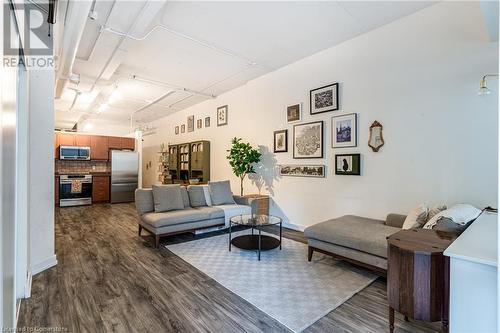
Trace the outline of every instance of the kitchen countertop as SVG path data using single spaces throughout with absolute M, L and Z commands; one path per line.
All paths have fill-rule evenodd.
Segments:
M 109 172 L 55 172 L 55 176 L 66 175 L 85 175 L 89 174 L 95 176 L 111 176 L 111 173 Z

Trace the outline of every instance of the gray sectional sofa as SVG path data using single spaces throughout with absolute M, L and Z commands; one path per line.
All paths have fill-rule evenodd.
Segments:
M 212 195 L 218 195 L 210 191 L 206 184 L 186 187 L 180 186 L 182 201 L 179 206 L 168 201 L 174 201 L 177 199 L 166 196 L 155 200 L 155 187 L 152 189 L 136 189 L 135 198 L 136 209 L 139 216 L 139 236 L 143 228 L 155 236 L 155 247 L 159 246 L 160 238 L 164 236 L 220 226 L 228 226 L 230 217 L 237 215 L 251 213 L 251 208 L 245 198 L 231 195 L 223 200 L 225 203 L 217 202 L 212 202 Z M 166 205 L 166 207 L 159 207 L 159 202 Z M 175 185 L 164 185 L 167 186 L 177 186 Z M 170 209 L 176 205 L 175 209 Z M 157 194 L 158 197 L 162 194 Z
M 386 274 L 387 266 L 387 237 L 401 230 L 404 221 L 407 216 L 395 214 L 389 214 L 385 221 L 351 215 L 348 215 L 316 224 L 305 229 L 305 235 L 308 240 L 308 260 L 311 261 L 314 252 L 320 252 L 370 269 L 384 275 Z

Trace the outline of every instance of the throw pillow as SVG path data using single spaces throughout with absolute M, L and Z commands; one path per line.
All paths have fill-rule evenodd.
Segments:
M 231 190 L 229 181 L 220 181 L 218 182 L 209 182 L 209 188 L 211 199 L 213 205 L 235 204 L 235 202 Z
M 212 206 L 212 203 L 210 194 L 210 190 L 208 185 L 201 185 L 203 189 L 207 206 Z
M 191 207 L 194 207 L 207 206 L 207 204 L 205 198 L 204 190 L 203 190 L 202 186 L 196 186 L 192 185 L 188 187 L 189 200 L 190 200 Z
M 181 186 L 181 193 L 184 206 L 184 208 L 190 207 L 190 204 L 188 192 L 186 187 L 185 186 Z
M 181 190 L 179 185 L 153 185 L 153 195 L 155 212 L 162 212 L 174 210 L 179 210 L 184 209 L 184 204 L 182 198 Z
M 436 205 L 429 209 L 428 218 L 427 216 L 427 221 L 431 219 L 442 211 L 446 210 L 447 208 L 447 206 L 443 204 L 439 204 L 441 205 Z
M 452 222 L 454 221 L 450 219 L 445 217 L 441 217 L 437 222 L 433 229 L 434 230 L 449 232 L 459 235 L 469 227 L 472 222 L 472 221 L 465 224 L 466 225 L 462 225 Z
M 422 203 L 417 207 L 411 210 L 408 214 L 403 224 L 402 229 L 406 229 L 419 228 L 426 223 L 428 214 L 428 207 L 426 203 Z
M 437 214 L 427 222 L 424 226 L 425 229 L 432 229 L 443 216 L 450 219 L 455 223 L 462 225 L 465 225 L 471 221 L 475 220 L 481 213 L 482 211 L 468 204 L 457 204 Z

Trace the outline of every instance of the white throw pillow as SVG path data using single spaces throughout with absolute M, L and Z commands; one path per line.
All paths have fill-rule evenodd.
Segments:
M 432 229 L 443 216 L 450 219 L 455 223 L 462 225 L 464 225 L 471 221 L 475 219 L 481 214 L 481 210 L 478 209 L 468 204 L 457 204 L 437 214 L 427 222 L 424 226 L 425 229 Z
M 429 209 L 426 203 L 422 203 L 417 207 L 411 210 L 408 214 L 403 224 L 402 229 L 406 229 L 419 228 L 426 223 Z
M 428 221 L 441 212 L 447 209 L 447 206 L 443 204 L 438 204 L 440 205 L 436 205 L 429 209 L 427 220 Z
M 207 206 L 212 206 L 212 203 L 210 194 L 208 185 L 202 185 L 204 193 Z

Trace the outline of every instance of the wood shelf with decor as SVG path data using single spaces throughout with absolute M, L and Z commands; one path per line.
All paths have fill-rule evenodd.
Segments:
M 210 179 L 210 141 L 198 141 L 173 145 L 168 145 L 169 159 L 169 172 L 171 176 L 171 183 L 177 183 L 188 184 L 190 180 L 197 179 L 199 183 L 207 183 Z

